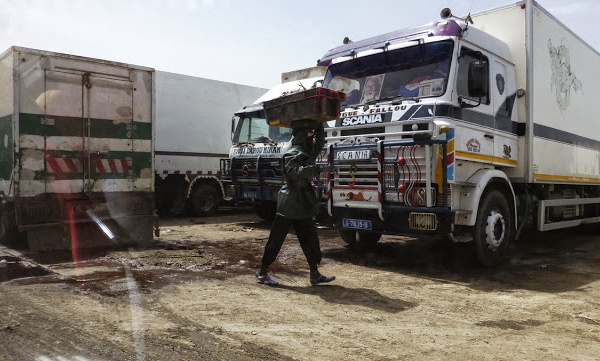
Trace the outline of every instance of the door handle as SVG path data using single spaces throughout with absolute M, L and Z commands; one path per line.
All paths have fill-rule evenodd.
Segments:
M 490 140 L 493 140 L 494 139 L 494 135 L 490 134 L 485 134 L 484 137 Z

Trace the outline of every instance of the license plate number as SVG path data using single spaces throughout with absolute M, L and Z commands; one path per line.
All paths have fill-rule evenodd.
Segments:
M 244 198 L 253 199 L 257 199 L 258 197 L 258 196 L 257 192 L 244 192 L 243 195 Z
M 338 151 L 336 154 L 336 159 L 339 160 L 366 160 L 371 158 L 371 150 L 367 149 L 362 149 L 364 150 L 342 151 Z
M 361 229 L 366 230 L 370 230 L 372 229 L 372 225 L 371 221 L 367 220 L 349 219 L 344 218 L 343 220 L 342 218 L 342 224 L 344 228 Z

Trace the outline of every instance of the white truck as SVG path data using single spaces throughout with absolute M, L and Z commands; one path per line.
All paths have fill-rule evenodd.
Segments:
M 151 240 L 157 219 L 154 204 L 154 69 L 109 61 L 12 46 L 0 56 L 0 128 L 2 144 L 0 148 L 0 238 L 19 243 L 23 240 L 32 250 L 51 249 L 75 249 Z
M 327 52 L 317 64 L 328 67 L 323 86 L 348 93 L 341 116 L 328 131 L 328 143 L 324 156 L 320 187 L 323 206 L 335 220 L 343 240 L 350 244 L 378 242 L 382 234 L 413 234 L 444 233 L 454 242 L 473 242 L 480 264 L 493 267 L 502 261 L 511 240 L 518 236 L 525 225 L 544 231 L 600 221 L 600 110 L 596 103 L 600 88 L 600 55 L 533 0 L 527 0 L 461 18 L 453 17 L 449 9 L 442 10 L 442 20 L 422 26 L 405 29 L 342 45 Z
M 187 211 L 197 216 L 212 216 L 222 202 L 231 200 L 225 193 L 220 170 L 220 159 L 228 156 L 231 143 L 229 135 L 231 133 L 229 120 L 233 112 L 264 93 L 267 89 L 160 71 L 156 71 L 156 102 L 155 195 L 157 208 L 160 215 L 179 215 Z
M 232 144 L 229 154 L 229 158 L 223 160 L 222 169 L 223 176 L 228 182 L 228 196 L 239 202 L 253 203 L 258 216 L 265 220 L 272 220 L 275 215 L 278 191 L 283 184 L 282 163 L 282 156 L 291 146 L 291 128 L 271 126 L 266 121 L 263 103 L 269 100 L 321 85 L 326 67 L 314 67 L 282 73 L 282 83 L 277 85 L 265 93 L 249 105 L 245 106 L 236 112 L 232 122 Z

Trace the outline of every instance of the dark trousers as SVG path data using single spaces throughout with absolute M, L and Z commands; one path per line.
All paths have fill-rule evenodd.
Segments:
M 272 226 L 267 244 L 265 248 L 262 260 L 262 266 L 266 268 L 274 262 L 279 252 L 288 233 L 290 226 L 293 225 L 295 231 L 304 254 L 310 267 L 311 271 L 317 271 L 317 265 L 321 262 L 322 256 L 317 231 L 314 220 L 310 218 L 306 219 L 290 219 L 277 214 Z

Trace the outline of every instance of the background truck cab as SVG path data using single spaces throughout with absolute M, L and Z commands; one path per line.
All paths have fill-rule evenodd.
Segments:
M 238 202 L 249 202 L 253 204 L 259 217 L 265 220 L 272 220 L 275 216 L 278 191 L 284 183 L 282 171 L 282 156 L 291 146 L 292 129 L 288 128 L 268 125 L 262 103 L 266 101 L 321 85 L 326 68 L 320 67 L 314 67 L 294 71 L 282 74 L 282 83 L 272 88 L 250 105 L 244 107 L 237 112 L 232 120 L 232 144 L 229 158 L 222 160 L 222 169 L 223 179 L 228 182 L 228 195 Z
M 201 217 L 214 215 L 220 205 L 231 200 L 225 193 L 220 170 L 220 159 L 227 156 L 230 148 L 229 135 L 229 119 L 232 112 L 264 93 L 266 89 L 227 82 L 160 71 L 156 71 L 156 117 L 155 200 L 160 216 L 188 214 Z

